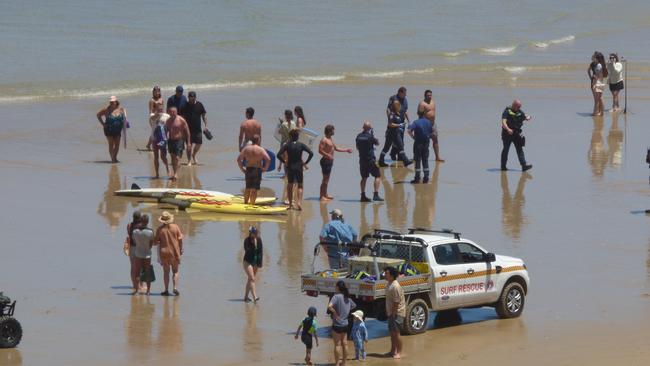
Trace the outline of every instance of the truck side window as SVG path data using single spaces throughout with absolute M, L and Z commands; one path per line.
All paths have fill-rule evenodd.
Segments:
M 446 265 L 457 264 L 464 263 L 460 259 L 458 255 L 458 251 L 455 244 L 443 244 L 434 247 L 433 251 L 436 262 L 441 265 Z
M 460 252 L 461 258 L 463 263 L 472 263 L 483 262 L 483 252 L 475 246 L 468 243 L 458 243 L 457 245 Z

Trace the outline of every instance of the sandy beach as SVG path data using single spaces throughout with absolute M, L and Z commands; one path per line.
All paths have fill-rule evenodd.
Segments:
M 309 306 L 317 306 L 321 341 L 313 356 L 318 365 L 333 362 L 332 343 L 327 333 L 326 298 L 312 298 L 300 293 L 300 274 L 311 270 L 313 248 L 330 209 L 341 208 L 348 222 L 363 233 L 375 227 L 403 231 L 412 226 L 452 227 L 492 251 L 525 259 L 532 281 L 522 318 L 499 321 L 491 308 L 461 310 L 462 324 L 434 328 L 433 313 L 428 333 L 404 338 L 404 358 L 399 364 L 480 364 L 641 365 L 649 363 L 650 245 L 648 226 L 648 166 L 643 162 L 650 128 L 644 116 L 649 112 L 647 90 L 635 89 L 629 114 L 607 114 L 601 118 L 590 118 L 591 100 L 585 89 L 564 86 L 435 86 L 441 149 L 446 164 L 436 164 L 430 185 L 414 186 L 404 182 L 412 179 L 413 169 L 385 168 L 382 188 L 385 204 L 359 204 L 357 155 L 337 153 L 330 188 L 335 200 L 323 205 L 317 199 L 321 174 L 316 161 L 305 174 L 305 210 L 267 221 L 259 217 L 233 218 L 173 212 L 187 239 L 181 270 L 180 298 L 160 297 L 162 271 L 157 265 L 152 297 L 129 296 L 128 259 L 120 252 L 127 222 L 135 208 L 157 217 L 167 207 L 112 196 L 113 191 L 136 183 L 144 187 L 187 187 L 241 193 L 244 181 L 235 164 L 237 129 L 246 106 L 253 105 L 263 126 L 262 145 L 276 151 L 279 145 L 272 137 L 272 127 L 283 109 L 301 104 L 308 115 L 308 127 L 321 131 L 326 122 L 336 125 L 335 143 L 351 147 L 364 119 L 372 120 L 383 136 L 385 102 L 399 85 L 387 82 L 278 88 L 252 88 L 199 92 L 199 98 L 206 106 L 215 140 L 205 143 L 199 157 L 200 167 L 183 167 L 179 181 L 152 180 L 152 155 L 136 150 L 146 143 L 145 94 L 122 98 L 133 126 L 129 131 L 128 149 L 120 151 L 121 164 L 108 164 L 105 140 L 93 115 L 105 102 L 101 98 L 41 103 L 0 105 L 0 112 L 8 123 L 0 125 L 0 164 L 3 180 L 0 198 L 6 208 L 0 211 L 2 290 L 18 301 L 16 316 L 23 324 L 24 338 L 18 349 L 0 351 L 0 365 L 47 365 L 300 364 L 305 349 L 291 335 Z M 499 113 L 517 96 L 534 119 L 525 129 L 527 158 L 535 167 L 529 172 L 499 172 Z M 259 304 L 242 303 L 245 276 L 241 269 L 242 241 L 249 225 L 258 225 L 265 244 L 265 265 L 258 280 Z M 395 361 L 375 356 L 388 349 L 386 324 L 370 319 L 369 364 L 390 365 Z M 283 184 L 277 173 L 268 173 L 263 181 L 264 193 L 281 196 Z M 428 85 L 415 81 L 404 81 L 414 106 Z M 316 267 L 325 268 L 326 258 L 317 258 Z M 515 154 L 511 151 L 510 166 L 515 167 Z

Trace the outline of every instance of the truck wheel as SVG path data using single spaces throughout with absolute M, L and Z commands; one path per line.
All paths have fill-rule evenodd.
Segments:
M 17 320 L 12 317 L 0 317 L 0 348 L 12 348 L 18 345 L 22 337 L 22 329 L 20 324 Z
M 406 316 L 404 320 L 404 333 L 409 335 L 422 333 L 425 332 L 428 324 L 429 314 L 429 309 L 425 301 L 421 299 L 416 299 L 409 303 L 406 309 Z
M 520 316 L 524 308 L 525 300 L 525 294 L 522 286 L 516 282 L 511 282 L 503 289 L 495 308 L 497 313 L 500 318 L 514 318 Z

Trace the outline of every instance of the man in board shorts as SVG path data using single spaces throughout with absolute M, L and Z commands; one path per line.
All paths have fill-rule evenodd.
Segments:
M 262 171 L 267 171 L 270 164 L 270 158 L 265 149 L 260 146 L 260 135 L 253 135 L 251 144 L 242 149 L 237 159 L 237 162 L 241 171 L 245 174 L 245 181 L 246 183 L 244 195 L 244 202 L 247 204 L 255 204 L 256 198 L 261 185 L 262 175 Z M 246 162 L 246 166 L 244 168 L 244 161 Z
M 334 155 L 335 151 L 352 153 L 352 149 L 346 148 L 348 149 L 341 148 L 334 144 L 332 137 L 334 134 L 335 129 L 333 125 L 327 124 L 324 130 L 324 135 L 319 144 L 319 152 L 322 156 L 320 163 L 323 178 L 320 188 L 320 201 L 324 202 L 332 200 L 334 198 L 327 194 L 328 185 L 334 161 Z
M 174 180 L 177 179 L 180 166 L 180 157 L 181 159 L 185 150 L 185 146 L 186 144 L 189 151 L 190 142 L 190 133 L 188 125 L 184 118 L 179 115 L 176 107 L 170 107 L 169 112 L 170 117 L 166 122 L 165 127 L 167 131 L 167 140 L 168 150 L 172 159 L 172 166 L 173 174 L 170 179 Z
M 293 196 L 294 186 L 297 186 L 297 196 L 295 209 L 301 210 L 302 199 L 303 195 L 303 170 L 307 169 L 307 165 L 313 156 L 313 152 L 303 143 L 298 141 L 300 130 L 294 129 L 289 132 L 290 139 L 291 141 L 282 146 L 276 156 L 286 167 L 286 172 L 288 183 L 288 198 L 290 208 L 294 208 Z M 303 163 L 302 156 L 303 151 L 308 153 L 308 158 Z M 284 155 L 285 151 L 287 153 L 286 162 Z

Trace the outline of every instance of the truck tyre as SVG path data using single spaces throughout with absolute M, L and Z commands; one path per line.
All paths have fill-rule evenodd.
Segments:
M 12 348 L 18 345 L 22 337 L 22 329 L 20 324 L 15 318 L 6 316 L 4 317 L 0 317 L 0 348 Z
M 421 299 L 416 299 L 409 303 L 406 309 L 406 316 L 404 320 L 404 324 L 403 328 L 404 333 L 410 335 L 422 333 L 426 331 L 428 325 L 429 313 L 429 309 L 425 301 Z
M 525 293 L 522 286 L 516 282 L 511 282 L 503 289 L 495 308 L 497 313 L 500 318 L 512 318 L 519 317 L 524 309 L 525 299 Z

